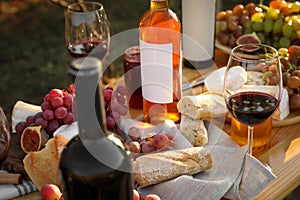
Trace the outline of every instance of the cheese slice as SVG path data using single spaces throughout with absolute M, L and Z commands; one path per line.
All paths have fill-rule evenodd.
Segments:
M 289 97 L 287 89 L 284 88 L 282 94 L 281 102 L 280 102 L 279 106 L 275 112 L 273 116 L 273 119 L 279 120 L 280 121 L 284 119 L 288 116 L 290 112 L 288 111 L 290 110 L 289 107 Z

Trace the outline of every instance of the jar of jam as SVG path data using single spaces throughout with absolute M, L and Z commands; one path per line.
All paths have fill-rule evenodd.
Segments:
M 134 46 L 125 50 L 124 55 L 124 67 L 124 75 L 125 83 L 127 90 L 127 95 L 129 102 L 129 106 L 132 108 L 138 109 L 142 109 L 143 107 L 142 89 L 141 80 L 141 76 L 140 55 L 140 51 L 139 46 Z

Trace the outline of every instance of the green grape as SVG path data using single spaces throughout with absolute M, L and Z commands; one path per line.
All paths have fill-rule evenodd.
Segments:
M 300 30 L 300 19 L 293 19 L 292 22 L 292 26 L 294 30 L 295 31 L 296 31 Z
M 266 46 L 267 45 L 270 45 L 271 47 L 272 43 L 272 39 L 269 37 L 267 37 L 265 41 Z
M 287 23 L 285 23 L 282 28 L 282 33 L 285 37 L 290 38 L 291 38 L 292 34 L 293 34 L 293 30 L 292 25 L 291 25 Z
M 254 33 L 253 32 L 253 30 L 250 26 L 249 28 L 245 28 L 243 33 L 246 34 Z
M 249 19 L 249 21 L 244 22 L 243 26 L 245 29 L 250 28 L 252 27 L 252 23 Z
M 259 12 L 256 13 L 251 16 L 251 21 L 254 22 L 263 22 L 264 16 L 264 14 Z
M 266 39 L 265 38 L 264 34 L 262 32 L 258 32 L 256 33 L 259 38 L 261 42 L 261 43 L 265 44 Z
M 272 44 L 273 47 L 277 49 L 279 48 L 279 42 L 277 41 L 273 41 Z
M 280 11 L 276 9 L 272 8 L 268 8 L 268 9 L 265 15 L 265 18 L 272 20 L 277 20 L 279 17 Z
M 282 31 L 282 26 L 283 28 L 284 23 L 282 19 L 277 19 L 274 23 L 273 27 L 273 31 L 272 29 L 273 33 L 276 33 L 274 34 L 279 33 Z
M 254 22 L 252 25 L 253 32 L 254 31 L 263 31 L 264 27 L 264 26 L 263 22 Z
M 264 25 L 264 32 L 269 33 L 273 30 L 273 24 L 274 24 L 273 20 L 267 18 L 266 20 L 265 18 Z
M 281 37 L 279 40 L 279 47 L 282 48 L 288 48 L 290 45 L 290 39 L 286 37 Z

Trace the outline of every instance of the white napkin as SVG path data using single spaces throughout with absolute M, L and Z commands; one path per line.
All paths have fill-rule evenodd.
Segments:
M 207 200 L 218 199 L 225 197 L 231 199 L 251 199 L 254 197 L 267 186 L 269 182 L 275 178 L 275 175 L 259 161 L 255 158 L 247 154 L 247 146 L 241 147 L 232 141 L 230 137 L 214 124 L 210 123 L 208 128 L 209 142 L 205 147 L 211 152 L 213 163 L 213 167 L 209 170 L 200 173 L 193 176 L 189 176 L 185 175 L 162 183 L 138 189 L 143 194 L 149 194 L 154 193 L 159 195 L 164 200 L 169 200 L 209 199 Z M 126 134 L 131 126 L 142 126 L 141 122 L 134 123 L 128 120 L 121 123 L 120 127 Z M 169 129 L 166 127 L 170 125 L 169 130 L 175 131 L 179 139 L 178 129 L 175 130 L 176 124 L 168 122 L 155 129 L 163 128 L 164 130 Z
M 27 180 L 23 180 L 21 184 L 0 184 L 0 200 L 4 200 L 9 199 L 27 194 L 33 192 L 37 190 L 36 186 L 32 183 L 32 181 Z M 1 170 L 0 172 L 6 172 L 2 170 Z

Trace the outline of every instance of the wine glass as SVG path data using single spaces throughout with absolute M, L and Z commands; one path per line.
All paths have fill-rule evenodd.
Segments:
M 282 72 L 277 50 L 271 46 L 259 44 L 246 44 L 244 45 L 240 45 L 232 49 L 227 66 L 224 79 L 224 96 L 227 108 L 232 116 L 241 123 L 248 126 L 248 153 L 252 156 L 253 136 L 253 126 L 260 124 L 269 118 L 274 112 L 280 103 L 282 94 Z
M 11 140 L 9 127 L 7 119 L 5 113 L 4 113 L 2 108 L 0 106 L 0 169 L 1 167 L 1 166 L 4 162 L 8 154 L 10 145 L 10 140 Z
M 104 58 L 108 51 L 109 47 L 110 33 L 109 22 L 107 18 L 106 13 L 102 4 L 97 2 L 86 1 L 70 4 L 67 8 L 65 15 L 65 36 L 67 48 L 74 60 L 81 57 L 85 57 L 89 55 L 96 57 L 101 60 Z

